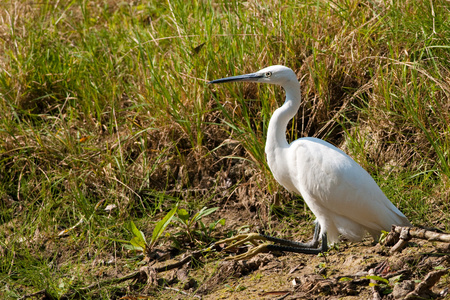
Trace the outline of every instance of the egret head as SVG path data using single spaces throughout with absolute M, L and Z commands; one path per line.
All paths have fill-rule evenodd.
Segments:
M 295 73 L 289 68 L 284 66 L 278 65 L 273 65 L 275 66 L 270 66 L 253 73 L 242 75 L 235 76 L 214 80 L 209 82 L 210 84 L 219 83 L 238 81 L 243 81 L 254 82 L 275 84 L 283 86 L 293 83 L 298 84 L 298 81 Z

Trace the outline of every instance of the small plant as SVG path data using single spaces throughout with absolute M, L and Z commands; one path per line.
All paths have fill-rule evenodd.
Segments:
M 131 230 L 134 236 L 130 241 L 120 240 L 120 242 L 125 243 L 125 247 L 131 250 L 141 251 L 147 256 L 152 252 L 153 248 L 165 229 L 169 224 L 177 211 L 179 205 L 176 205 L 166 216 L 157 223 L 153 231 L 151 239 L 149 245 L 147 242 L 144 233 L 137 228 L 132 220 L 130 223 Z
M 386 241 L 386 239 L 389 234 L 389 232 L 382 230 L 382 232 L 378 240 L 378 242 L 382 245 L 384 245 Z
M 194 235 L 204 236 L 209 236 L 218 224 L 225 225 L 225 219 L 223 218 L 220 219 L 211 223 L 207 227 L 200 219 L 216 211 L 219 207 L 210 208 L 204 207 L 190 218 L 188 212 L 184 209 L 179 209 L 177 212 L 177 216 L 174 217 L 174 221 L 180 224 L 180 228 L 184 229 L 191 242 L 194 242 Z
M 382 277 L 375 275 L 370 275 L 363 277 L 372 281 L 369 284 L 369 286 L 374 287 L 378 287 L 382 289 L 381 292 L 384 294 L 390 294 L 392 291 L 392 287 L 389 281 L 389 280 L 386 279 Z

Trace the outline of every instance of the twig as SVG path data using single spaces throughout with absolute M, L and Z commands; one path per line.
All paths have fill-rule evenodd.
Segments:
M 449 269 L 447 269 L 443 270 L 433 271 L 427 274 L 427 275 L 422 282 L 418 284 L 412 292 L 408 293 L 404 299 L 417 299 L 421 296 L 420 295 L 430 290 L 439 280 L 442 276 L 448 273 Z
M 70 295 L 71 296 L 75 294 L 83 294 L 91 291 L 97 289 L 101 288 L 105 286 L 118 284 L 129 280 L 138 278 L 141 272 L 142 271 L 138 271 L 131 273 L 122 277 L 118 278 L 107 279 L 96 283 L 91 284 L 88 286 L 74 290 L 72 289 L 67 292 L 61 296 L 61 299 L 68 299 Z
M 381 300 L 381 297 L 378 290 L 378 286 L 377 282 L 373 279 L 370 279 L 370 283 L 372 284 L 372 292 L 373 300 Z M 374 276 L 375 275 L 375 271 L 373 268 L 369 270 L 369 274 L 370 276 Z
M 183 259 L 178 262 L 160 267 L 155 267 L 155 271 L 158 273 L 163 272 L 176 268 L 178 268 L 189 262 L 193 259 L 197 259 L 203 255 L 204 253 L 210 251 L 208 250 L 200 250 L 192 253 Z
M 201 299 L 201 296 L 197 295 L 192 295 L 179 289 L 174 288 L 170 287 L 164 287 L 164 289 L 168 290 L 172 290 L 182 294 L 188 296 L 199 298 Z
M 275 300 L 283 300 L 284 299 L 291 294 L 291 292 L 287 292 L 287 293 L 280 297 Z
M 397 226 L 393 225 L 390 234 L 391 238 L 388 240 L 392 240 L 394 236 L 395 237 L 399 235 L 399 239 L 397 243 L 390 249 L 390 254 L 400 251 L 407 243 L 407 242 L 413 238 L 417 238 L 426 240 L 430 241 L 434 241 L 450 243 L 450 234 L 446 233 L 441 233 L 425 229 L 414 227 L 405 227 Z
M 18 298 L 18 300 L 23 300 L 29 298 L 35 297 L 43 295 L 47 297 L 45 298 L 51 299 L 55 299 L 44 289 L 43 289 L 36 292 L 22 296 L 23 297 Z
M 148 275 L 145 271 L 141 269 L 140 271 L 136 271 L 122 277 L 118 278 L 107 279 L 102 281 L 91 284 L 88 286 L 74 290 L 74 289 L 69 290 L 68 292 L 61 296 L 61 299 L 66 299 L 75 294 L 82 294 L 87 293 L 93 290 L 101 288 L 105 286 L 111 285 L 115 285 L 126 281 L 140 278 L 144 278 L 148 279 Z M 178 268 L 189 262 L 193 259 L 197 259 L 201 256 L 209 250 L 200 250 L 192 253 L 180 261 L 178 262 L 159 267 L 153 268 L 156 273 L 164 272 L 173 269 Z M 25 295 L 23 299 L 29 298 L 29 295 Z M 44 292 L 40 291 L 38 292 L 42 294 Z M 46 293 L 46 290 L 43 291 Z
M 399 235 L 400 234 L 398 242 L 391 248 L 390 252 L 391 256 L 393 253 L 401 251 L 406 245 L 411 238 L 412 237 L 408 234 L 410 228 L 408 227 L 402 227 L 401 226 Z
M 414 227 L 406 227 L 396 226 L 394 225 L 391 230 L 393 231 L 402 234 L 400 233 L 404 230 L 408 231 L 406 233 L 409 238 L 415 238 L 424 239 L 430 241 L 436 241 L 450 243 L 450 234 L 446 233 L 442 233 L 425 229 Z
M 385 275 L 384 277 L 385 279 L 389 279 L 397 276 L 406 274 L 408 274 L 404 276 L 409 276 L 409 272 L 410 273 L 413 271 L 410 269 L 402 269 L 397 271 L 396 271 Z

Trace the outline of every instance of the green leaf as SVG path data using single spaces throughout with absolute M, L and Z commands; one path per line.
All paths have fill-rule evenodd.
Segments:
M 137 239 L 139 240 L 139 244 L 144 245 L 146 244 L 146 241 L 144 233 L 137 228 L 133 221 L 130 221 L 130 224 L 132 232 Z
M 142 247 L 140 247 L 128 244 L 124 244 L 126 245 L 123 245 L 123 247 L 129 250 L 142 251 L 144 251 Z
M 385 240 L 389 233 L 389 232 L 383 230 L 382 229 L 381 234 L 378 240 L 378 241 L 380 244 L 384 244 Z
M 201 230 L 206 231 L 206 227 L 204 223 L 200 220 L 199 223 Z
M 343 277 L 338 280 L 344 282 L 347 281 L 351 281 L 354 279 L 347 277 Z
M 192 223 L 194 223 L 196 222 L 203 217 L 208 215 L 216 211 L 219 207 L 210 208 L 208 209 L 205 207 L 203 207 L 198 213 L 194 215 Z
M 215 229 L 218 223 L 219 224 L 223 226 L 225 225 L 225 219 L 223 218 L 221 219 L 220 219 L 216 221 L 209 224 L 209 230 L 211 231 Z
M 200 214 L 207 208 L 205 207 L 204 207 L 194 215 L 193 216 L 190 221 L 190 225 L 194 224 L 199 218 Z
M 153 232 L 150 245 L 151 248 L 156 243 L 157 239 L 161 236 L 165 229 L 169 224 L 177 211 L 178 207 L 178 204 L 174 206 L 174 207 L 164 218 L 157 223 L 153 231 Z
M 218 222 L 217 221 L 215 222 L 210 223 L 208 227 L 210 232 L 214 230 Z
M 178 209 L 177 212 L 177 216 L 178 216 L 177 220 L 181 221 L 182 223 L 187 224 L 188 218 L 189 220 L 189 215 L 187 211 L 184 209 Z
M 138 237 L 134 237 L 130 240 L 130 244 L 135 247 L 139 247 L 143 249 L 147 248 L 146 247 L 146 243 L 139 238 Z
M 390 278 L 389 280 L 390 284 L 396 283 L 401 281 L 403 276 L 402 274 L 395 276 Z
M 126 240 L 118 239 L 111 238 L 107 238 L 108 240 L 121 243 L 130 244 L 131 242 Z M 105 237 L 99 237 L 101 239 Z
M 183 225 L 187 225 L 184 221 L 176 216 L 175 216 L 171 219 L 174 221 L 179 223 Z
M 381 282 L 386 283 L 384 284 L 389 284 L 389 281 L 386 279 L 379 276 L 373 275 L 369 275 L 364 277 L 367 279 L 370 279 Z

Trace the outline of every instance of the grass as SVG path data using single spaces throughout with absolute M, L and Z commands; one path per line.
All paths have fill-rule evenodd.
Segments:
M 269 219 L 273 200 L 291 201 L 293 197 L 275 183 L 265 162 L 264 139 L 271 113 L 283 100 L 280 88 L 252 84 L 211 87 L 206 84 L 207 80 L 250 72 L 272 64 L 285 64 L 297 72 L 302 84 L 303 106 L 286 133 L 290 139 L 306 136 L 318 136 L 344 149 L 371 173 L 389 197 L 415 224 L 433 226 L 449 230 L 448 193 L 450 171 L 449 60 L 450 7 L 446 1 L 389 2 L 329 1 L 271 1 L 267 3 L 227 1 L 158 1 L 129 3 L 121 1 L 42 1 L 38 3 L 12 0 L 0 3 L 0 207 L 0 295 L 10 299 L 44 288 L 57 298 L 71 287 L 84 286 L 98 279 L 91 273 L 101 270 L 124 272 L 138 268 L 121 246 L 110 239 L 130 239 L 127 223 L 134 219 L 138 227 L 149 235 L 155 223 L 177 203 L 193 212 L 208 207 L 234 204 L 259 211 L 261 220 Z M 127 263 L 109 268 L 99 263 L 120 258 Z M 81 218 L 85 221 L 61 238 L 58 233 L 77 224 Z M 109 214 L 102 209 L 113 203 L 118 208 Z M 106 289 L 101 296 L 112 297 L 116 291 Z

